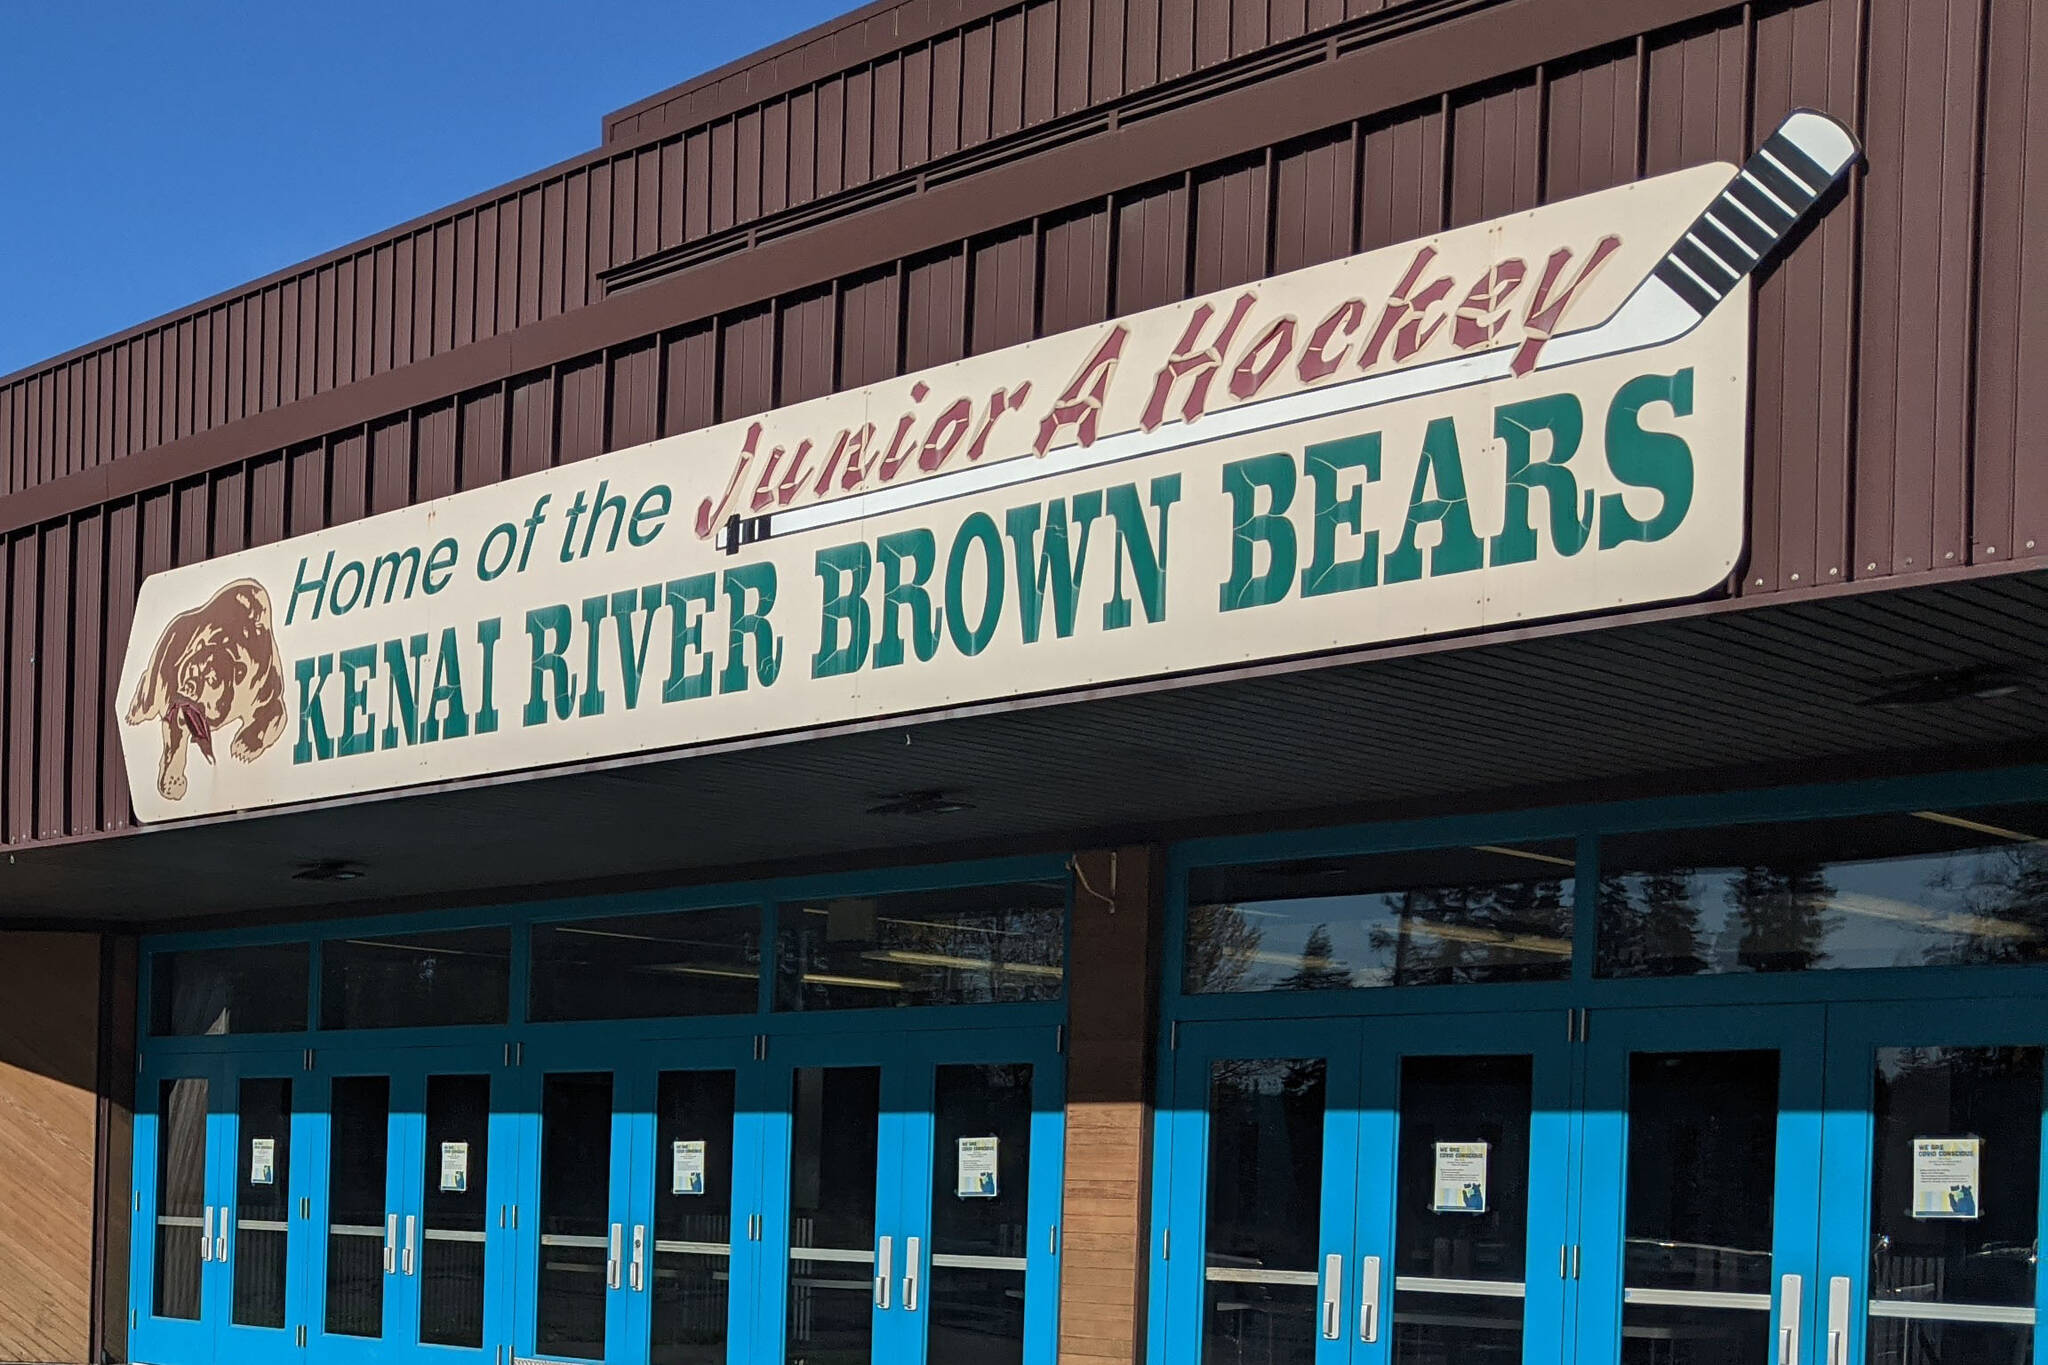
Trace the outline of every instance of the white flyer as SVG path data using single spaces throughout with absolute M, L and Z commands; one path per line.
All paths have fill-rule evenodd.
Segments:
M 703 1141 L 679 1141 L 672 1143 L 672 1170 L 671 1193 L 677 1196 L 702 1196 L 706 1190 L 707 1144 Z
M 1463 1143 L 1439 1142 L 1435 1148 L 1435 1167 L 1433 1212 L 1481 1214 L 1487 1211 L 1487 1191 L 1489 1144 L 1482 1142 Z
M 956 1194 L 960 1199 L 994 1199 L 999 1197 L 998 1165 L 1000 1140 L 996 1136 L 960 1138 L 957 1143 L 958 1159 Z
M 465 1142 L 443 1142 L 441 1146 L 441 1155 L 439 1188 L 443 1192 L 466 1192 L 469 1187 L 469 1144 Z
M 1980 1217 L 1979 1180 L 1981 1139 L 1973 1137 L 1957 1138 L 1923 1138 L 1913 1140 L 1913 1218 L 1923 1220 L 1973 1220 Z
M 271 1138 L 256 1138 L 251 1141 L 250 1184 L 254 1186 L 270 1186 L 275 1184 L 276 1140 Z

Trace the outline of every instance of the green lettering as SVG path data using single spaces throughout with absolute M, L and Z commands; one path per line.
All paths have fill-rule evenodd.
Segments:
M 1434 420 L 1427 427 L 1400 544 L 1385 560 L 1384 581 L 1390 584 L 1418 580 L 1422 575 L 1422 557 L 1416 541 L 1419 527 L 1432 521 L 1438 525 L 1438 539 L 1430 554 L 1429 573 L 1435 577 L 1477 569 L 1483 562 L 1483 548 L 1473 529 L 1454 420 L 1447 417 Z M 1427 496 L 1433 485 L 1436 496 Z
M 1063 501 L 1014 507 L 1006 513 L 1006 530 L 1014 549 L 1023 643 L 1036 643 L 1041 636 L 1044 602 L 1050 592 L 1057 638 L 1071 638 L 1076 626 L 1080 581 L 1083 574 L 1091 526 L 1102 510 L 1102 493 L 1091 489 Z M 1036 544 L 1042 515 L 1044 527 L 1043 549 Z
M 769 618 L 777 596 L 777 580 L 774 562 L 764 561 L 724 570 L 723 585 L 730 609 L 728 661 L 720 676 L 720 693 L 742 692 L 749 687 L 750 673 L 764 687 L 772 686 L 779 676 L 784 644 L 775 634 Z M 750 593 L 756 598 L 756 607 L 750 611 L 745 607 Z M 754 660 L 751 671 L 747 655 L 751 644 Z
M 564 658 L 572 630 L 572 616 L 566 603 L 528 610 L 525 620 L 531 646 L 530 695 L 522 714 L 522 724 L 529 727 L 547 723 L 551 709 L 549 698 L 552 693 L 552 710 L 556 719 L 569 719 L 575 700 L 575 684 Z
M 644 674 L 644 667 L 652 631 L 654 616 L 662 600 L 662 590 L 659 584 L 648 584 L 636 589 L 626 589 L 614 592 L 610 599 L 610 614 L 614 623 L 620 661 L 622 686 L 628 710 L 636 709 Z M 633 618 L 637 610 L 644 617 L 636 641 L 633 627 Z
M 855 542 L 819 550 L 815 557 L 815 569 L 824 594 L 818 651 L 812 662 L 813 678 L 840 676 L 853 673 L 866 666 L 873 624 L 866 594 L 872 578 L 873 556 L 865 542 Z M 847 639 L 840 643 L 842 626 Z
M 457 638 L 453 627 L 441 631 L 432 690 L 425 717 L 419 725 L 419 742 L 428 743 L 466 737 L 469 732 L 469 720 L 465 710 Z
M 1540 489 L 1546 494 L 1552 545 L 1562 556 L 1576 555 L 1590 537 L 1594 516 L 1594 494 L 1587 490 L 1581 515 L 1577 481 L 1566 465 L 1579 448 L 1583 434 L 1583 409 L 1577 397 L 1567 392 L 1497 408 L 1493 432 L 1506 448 L 1505 518 L 1502 531 L 1490 540 L 1490 563 L 1497 565 L 1530 562 L 1538 556 L 1538 536 L 1531 519 L 1531 491 Z M 1534 433 L 1547 430 L 1551 439 L 1547 459 L 1534 458 Z
M 1302 577 L 1301 591 L 1304 598 L 1351 591 L 1377 584 L 1380 539 L 1378 530 L 1363 531 L 1363 485 L 1381 477 L 1382 434 L 1375 432 L 1307 446 L 1305 464 L 1313 485 L 1314 538 L 1312 560 Z M 1358 556 L 1341 562 L 1336 558 L 1339 528 L 1363 537 Z M 1337 491 L 1340 472 L 1353 468 L 1365 471 L 1360 485 L 1340 499 Z
M 349 756 L 373 751 L 375 735 L 374 723 L 367 709 L 368 679 L 375 676 L 377 652 L 374 646 L 365 645 L 341 651 L 338 655 L 342 677 L 342 697 L 343 719 L 342 732 L 335 751 L 338 756 Z
M 421 741 L 417 713 L 421 665 L 426 651 L 427 637 L 424 633 L 411 636 L 409 640 L 393 639 L 386 641 L 383 647 L 387 682 L 387 712 L 381 747 L 388 749 L 397 747 L 401 733 L 409 746 Z
M 1644 430 L 1640 420 L 1642 409 L 1653 404 L 1666 404 L 1677 418 L 1691 417 L 1694 409 L 1694 371 L 1689 367 L 1669 376 L 1645 375 L 1624 384 L 1610 406 L 1605 429 L 1607 464 L 1626 486 L 1658 490 L 1663 504 L 1651 518 L 1639 519 L 1630 514 L 1624 494 L 1605 494 L 1600 499 L 1599 549 L 1606 550 L 1628 541 L 1655 542 L 1668 536 L 1680 525 L 1689 510 L 1694 490 L 1694 468 L 1689 444 L 1676 434 Z
M 1222 488 L 1230 497 L 1232 530 L 1230 575 L 1219 591 L 1219 610 L 1228 611 L 1267 605 L 1282 600 L 1290 588 L 1297 560 L 1297 541 L 1294 527 L 1288 516 L 1298 478 L 1293 455 L 1283 452 L 1251 457 L 1227 464 L 1222 471 Z M 1257 570 L 1258 550 L 1265 547 L 1265 569 Z M 1262 488 L 1266 494 L 1266 511 L 1256 511 Z
M 931 660 L 937 651 L 939 622 L 928 585 L 936 566 L 935 536 L 929 529 L 914 528 L 881 536 L 876 544 L 884 580 L 881 635 L 874 651 L 875 668 L 899 665 L 906 659 L 901 617 L 907 612 L 910 619 L 911 647 L 920 663 Z M 906 560 L 911 567 L 907 576 L 904 567 Z
M 946 569 L 946 625 L 953 644 L 964 656 L 975 657 L 989 645 L 998 626 L 1005 594 L 1001 537 L 991 516 L 978 511 L 965 519 L 952 545 Z M 980 545 L 984 559 L 984 596 L 980 618 L 970 627 L 964 605 L 964 573 L 969 547 Z
M 298 733 L 291 760 L 295 765 L 332 758 L 332 743 L 325 719 L 323 696 L 325 685 L 332 674 L 334 661 L 332 653 L 297 659 L 294 664 L 294 674 L 298 689 Z
M 1107 491 L 1106 504 L 1116 529 L 1114 592 L 1102 611 L 1104 630 L 1126 628 L 1132 621 L 1131 604 L 1124 591 L 1124 564 L 1128 562 L 1148 623 L 1163 620 L 1166 609 L 1166 577 L 1169 508 L 1181 497 L 1181 476 L 1177 473 L 1155 477 L 1150 483 L 1149 501 L 1158 512 L 1157 537 L 1151 534 L 1133 484 L 1118 485 Z
M 579 718 L 603 715 L 606 705 L 606 697 L 601 684 L 601 667 L 600 654 L 603 624 L 610 611 L 610 595 L 601 593 L 582 599 L 580 610 L 586 642 L 586 664 L 583 689 L 578 710 Z M 596 517 L 594 512 L 590 525 L 595 526 Z
M 501 634 L 502 624 L 501 618 L 493 617 L 480 620 L 477 626 L 477 637 L 482 653 L 480 700 L 474 727 L 476 735 L 493 734 L 499 727 L 499 715 L 494 703 L 495 648 Z M 447 733 L 454 738 L 453 728 Z
M 664 599 L 671 612 L 671 669 L 663 687 L 662 701 L 666 703 L 709 696 L 711 692 L 711 660 L 703 652 L 702 643 L 704 618 L 712 608 L 716 594 L 716 577 L 709 572 L 669 581 L 664 588 Z M 701 660 L 699 668 L 691 669 L 687 666 L 693 658 Z M 699 608 L 694 614 L 691 610 L 692 602 Z

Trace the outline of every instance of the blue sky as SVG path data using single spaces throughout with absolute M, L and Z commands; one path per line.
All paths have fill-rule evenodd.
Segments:
M 99 4 L 5 3 L 0 15 L 0 375 L 10 372 L 595 147 L 603 114 L 852 8 L 857 0 L 757 0 L 733 5 L 692 0 L 499 0 L 331 3 L 102 0 Z

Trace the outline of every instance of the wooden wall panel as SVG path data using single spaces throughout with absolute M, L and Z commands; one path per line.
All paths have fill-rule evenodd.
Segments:
M 1062 1365 L 1127 1365 L 1136 1360 L 1144 1332 L 1149 1255 L 1153 1042 L 1158 1033 L 1157 947 L 1162 921 L 1159 868 L 1154 849 L 1127 847 L 1076 856 L 1069 983 L 1069 1055 L 1059 1358 Z
M 99 939 L 92 935 L 0 933 L 0 952 L 10 966 L 9 989 L 0 1000 L 0 1361 L 74 1364 L 88 1359 L 94 1245 L 93 1238 L 98 1127 Z

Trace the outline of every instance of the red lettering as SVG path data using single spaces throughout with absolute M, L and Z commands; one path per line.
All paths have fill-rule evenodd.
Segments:
M 1222 363 L 1223 353 L 1229 349 L 1235 334 L 1256 299 L 1252 293 L 1241 294 L 1228 321 L 1210 345 L 1196 350 L 1197 341 L 1216 309 L 1206 302 L 1197 308 L 1174 352 L 1159 372 L 1140 424 L 1146 432 L 1155 429 L 1165 421 L 1165 409 L 1174 389 L 1184 378 L 1191 381 L 1182 409 L 1182 420 L 1191 422 L 1199 418 L 1206 409 L 1209 386 Z
M 978 462 L 985 452 L 987 443 L 997 420 L 1006 413 L 1021 409 L 1031 390 L 1031 381 L 1026 381 L 1011 394 L 999 388 L 992 394 L 985 418 L 966 454 L 967 461 Z
M 813 496 L 824 497 L 830 489 L 835 473 L 840 471 L 842 460 L 846 461 L 846 487 L 852 487 L 859 481 L 862 459 L 862 453 L 875 431 L 873 424 L 869 423 L 856 430 L 844 430 L 839 434 L 834 448 L 813 488 Z
M 903 446 L 904 439 L 916 420 L 914 414 L 905 414 L 900 420 L 889 447 L 877 462 L 878 482 L 885 484 L 893 480 L 901 465 L 910 457 L 911 449 Z M 852 488 L 854 484 L 848 483 L 845 487 Z M 870 471 L 862 470 L 863 477 Z
M 812 448 L 812 442 L 806 438 L 800 444 L 789 468 L 776 492 L 776 499 L 779 505 L 787 506 L 795 498 L 808 471 L 808 458 Z M 840 435 L 841 441 L 846 438 L 843 430 Z
M 1043 458 L 1060 432 L 1072 426 L 1080 446 L 1091 446 L 1097 437 L 1101 412 L 1107 397 L 1107 390 L 1119 362 L 1128 333 L 1126 326 L 1119 324 L 1112 328 L 1059 397 L 1040 425 L 1034 445 L 1035 454 Z M 1015 401 L 1022 402 L 1021 389 Z
M 940 469 L 959 444 L 972 420 L 972 405 L 969 399 L 962 397 L 949 406 L 937 419 L 924 443 L 918 459 L 919 468 L 927 473 Z
M 1313 384 L 1336 372 L 1349 350 L 1348 339 L 1363 322 L 1366 310 L 1363 300 L 1351 299 L 1341 304 L 1317 326 L 1301 356 L 1296 370 L 1303 383 Z M 1340 333 L 1346 340 L 1345 346 L 1332 356 L 1329 345 Z
M 1454 286 L 1454 281 L 1448 276 L 1438 278 L 1416 293 L 1416 287 L 1424 271 L 1437 255 L 1435 248 L 1425 246 L 1420 251 L 1385 308 L 1371 338 L 1361 353 L 1357 368 L 1365 371 L 1377 366 L 1388 341 L 1394 341 L 1393 359 L 1398 362 L 1407 360 L 1427 345 L 1444 323 L 1442 316 L 1429 322 L 1429 310 L 1442 302 Z
M 1524 323 L 1525 338 L 1512 361 L 1512 372 L 1518 376 L 1527 374 L 1534 368 L 1543 346 L 1556 331 L 1568 306 L 1576 295 L 1621 245 L 1620 236 L 1610 235 L 1601 240 L 1571 283 L 1558 288 L 1558 281 L 1573 255 L 1567 247 L 1552 253 L 1530 305 L 1530 312 Z
M 1497 264 L 1475 283 L 1457 308 L 1453 337 L 1454 344 L 1460 349 L 1469 350 L 1496 340 L 1507 320 L 1506 304 L 1527 278 L 1527 264 L 1519 259 L 1511 259 Z
M 746 472 L 756 453 L 756 447 L 763 430 L 759 423 L 753 423 L 743 441 L 741 453 L 735 465 L 725 493 L 716 503 L 707 498 L 700 505 L 695 520 L 697 536 L 708 539 L 724 519 L 735 500 Z
M 1296 320 L 1290 316 L 1283 316 L 1270 325 L 1252 346 L 1233 371 L 1229 387 L 1231 394 L 1239 400 L 1248 400 L 1257 394 L 1285 362 L 1293 350 L 1297 326 Z

